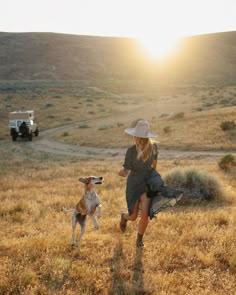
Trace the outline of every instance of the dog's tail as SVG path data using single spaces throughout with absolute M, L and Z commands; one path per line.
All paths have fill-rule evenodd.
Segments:
M 66 213 L 70 212 L 74 212 L 76 210 L 74 208 L 70 209 L 67 209 L 63 207 L 63 211 Z

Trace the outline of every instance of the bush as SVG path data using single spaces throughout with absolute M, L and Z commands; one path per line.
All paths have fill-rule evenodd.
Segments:
M 224 156 L 219 160 L 218 165 L 220 169 L 225 170 L 229 170 L 231 168 L 236 166 L 236 161 L 235 157 L 231 154 L 228 154 Z
M 180 112 L 175 114 L 172 116 L 172 119 L 183 119 L 185 115 L 184 112 Z
M 232 130 L 235 128 L 236 128 L 236 125 L 234 121 L 225 121 L 223 122 L 222 122 L 220 126 L 223 131 Z
M 171 130 L 170 126 L 167 126 L 163 128 L 164 133 L 170 133 L 171 131 Z
M 53 107 L 55 105 L 52 103 L 48 103 L 44 106 L 47 107 Z
M 166 185 L 181 189 L 184 191 L 184 200 L 215 200 L 220 199 L 223 195 L 222 190 L 222 186 L 220 180 L 216 176 L 204 171 L 199 171 L 194 168 L 174 168 L 167 173 L 164 177 Z
M 85 123 L 81 124 L 80 124 L 78 128 L 83 128 L 81 129 L 90 128 L 88 127 L 90 126 Z
M 97 130 L 105 130 L 109 129 L 113 127 L 112 125 L 102 125 L 98 127 Z

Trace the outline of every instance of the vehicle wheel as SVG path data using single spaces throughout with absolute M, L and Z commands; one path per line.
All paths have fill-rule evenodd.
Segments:
M 39 131 L 38 128 L 37 128 L 34 133 L 36 137 L 39 135 Z
M 28 136 L 29 141 L 32 141 L 32 137 L 33 137 L 31 132 Z
M 16 135 L 12 135 L 12 141 L 16 141 L 17 137 Z

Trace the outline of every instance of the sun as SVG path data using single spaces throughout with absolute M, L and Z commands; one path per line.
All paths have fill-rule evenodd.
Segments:
M 174 53 L 178 43 L 178 38 L 172 36 L 166 35 L 154 35 L 150 36 L 147 36 L 139 38 L 139 43 L 140 41 L 141 45 L 147 53 L 147 54 L 153 58 L 160 60 L 162 60 L 166 58 L 173 53 Z

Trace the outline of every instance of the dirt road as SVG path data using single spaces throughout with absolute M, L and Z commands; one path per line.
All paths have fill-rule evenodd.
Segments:
M 52 135 L 56 132 L 64 130 L 69 127 L 78 125 L 78 123 L 68 125 L 54 128 L 43 131 L 38 138 L 34 138 L 32 142 L 27 143 L 33 150 L 47 153 L 51 153 L 59 155 L 75 156 L 84 158 L 105 159 L 124 159 L 126 149 L 122 148 L 110 148 L 90 147 L 82 146 L 79 144 L 67 144 L 53 140 Z M 222 156 L 228 153 L 235 153 L 236 151 L 203 150 L 165 149 L 159 148 L 159 159 L 170 160 L 202 160 L 210 162 L 216 161 L 218 159 Z

